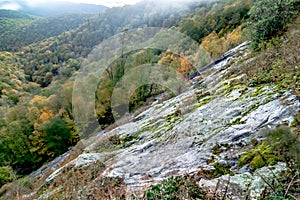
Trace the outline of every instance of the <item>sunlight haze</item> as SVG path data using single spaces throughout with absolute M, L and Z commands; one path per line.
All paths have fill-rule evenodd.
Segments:
M 55 0 L 51 2 L 64 2 L 83 3 L 90 4 L 101 5 L 109 7 L 114 7 L 126 5 L 131 5 L 136 3 L 140 1 L 141 0 L 127 0 L 123 1 L 119 0 L 112 0 L 114 1 L 108 0 Z M 6 9 L 17 10 L 21 7 L 20 6 L 17 1 L 11 0 L 13 1 L 9 1 L 0 7 L 2 8 L 0 9 Z M 33 7 L 37 5 L 45 3 L 49 3 L 49 1 L 45 0 L 24 0 L 22 1 L 27 3 L 26 4 L 32 7 Z
M 85 3 L 90 4 L 103 5 L 108 7 L 121 6 L 128 4 L 132 5 L 140 1 L 141 0 L 122 0 L 124 1 L 119 0 L 54 0 L 60 2 L 61 1 L 61 2 L 65 1 L 79 3 Z M 37 2 L 44 1 L 46 0 L 31 0 L 27 2 Z

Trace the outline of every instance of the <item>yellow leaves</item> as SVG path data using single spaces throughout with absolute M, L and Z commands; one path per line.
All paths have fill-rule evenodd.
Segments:
M 40 155 L 44 155 L 46 154 L 48 149 L 46 145 L 46 142 L 44 138 L 45 138 L 45 134 L 41 131 L 37 129 L 29 136 L 29 140 L 30 138 L 32 145 L 33 143 L 33 148 L 32 148 L 29 150 L 33 153 L 38 153 Z
M 225 38 L 219 38 L 216 32 L 212 32 L 212 33 L 205 37 L 202 41 L 202 46 L 206 51 L 210 53 L 210 56 L 214 58 L 215 59 L 218 57 L 227 50 L 225 47 Z
M 45 106 L 41 108 L 40 111 L 41 114 L 39 118 L 40 122 L 42 123 L 48 120 L 48 119 L 53 117 L 54 115 L 50 109 L 47 107 Z
M 164 54 L 163 52 L 162 57 L 159 61 L 158 64 L 161 65 L 169 65 L 172 61 L 172 60 L 169 54 L 165 53 Z
M 210 53 L 210 57 L 211 56 L 215 59 L 217 58 L 230 49 L 242 42 L 242 37 L 241 39 L 242 33 L 241 26 L 239 26 L 231 32 L 227 34 L 224 37 L 220 38 L 214 31 L 203 39 L 201 45 L 206 51 Z
M 230 33 L 226 35 L 226 45 L 230 48 L 231 48 L 239 44 L 240 42 L 241 44 L 242 29 L 240 25 L 239 27 L 238 27 Z
M 33 99 L 30 100 L 29 105 L 39 104 L 38 105 L 45 103 L 46 99 L 46 97 L 37 95 L 35 95 Z
M 54 117 L 54 115 L 51 109 L 47 106 L 49 103 L 48 99 L 46 97 L 37 95 L 29 102 L 29 105 L 34 106 L 36 106 L 29 109 L 33 112 L 34 110 L 36 116 L 39 110 L 40 116 L 39 114 L 38 121 L 41 123 L 43 123 L 49 119 L 53 117 Z M 32 117 L 34 116 L 30 116 L 31 120 L 33 120 Z M 37 112 L 36 109 L 39 109 Z

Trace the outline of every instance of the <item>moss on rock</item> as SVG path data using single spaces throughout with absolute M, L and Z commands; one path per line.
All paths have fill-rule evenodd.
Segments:
M 238 160 L 239 167 L 243 167 L 244 165 L 249 164 L 252 170 L 255 170 L 268 165 L 273 165 L 282 160 L 282 158 L 276 155 L 275 154 L 273 150 L 266 142 L 262 142 L 262 143 L 255 145 L 253 149 L 247 151 L 244 155 L 240 157 L 239 162 Z

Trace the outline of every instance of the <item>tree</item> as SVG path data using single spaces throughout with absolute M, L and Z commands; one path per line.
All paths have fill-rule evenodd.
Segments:
M 55 117 L 50 119 L 42 125 L 37 125 L 34 132 L 30 135 L 30 139 L 33 146 L 31 150 L 32 153 L 38 154 L 41 161 L 46 161 L 50 159 L 48 158 L 53 158 L 67 151 L 70 146 L 74 144 L 73 141 L 73 136 L 71 132 L 68 127 L 68 124 L 59 117 Z
M 257 49 L 259 44 L 263 41 L 266 41 L 276 36 L 281 35 L 285 32 L 287 27 L 287 23 L 295 16 L 299 13 L 299 9 L 300 1 L 298 0 L 258 0 L 253 6 L 250 12 L 250 24 L 251 36 L 253 43 L 255 49 Z
M 54 156 L 57 156 L 63 153 L 68 150 L 68 149 L 72 144 L 72 136 L 71 132 L 68 128 L 67 124 L 60 118 L 52 118 L 48 124 L 45 124 L 42 128 L 43 133 L 44 131 L 45 137 L 45 141 L 47 148 L 48 152 Z

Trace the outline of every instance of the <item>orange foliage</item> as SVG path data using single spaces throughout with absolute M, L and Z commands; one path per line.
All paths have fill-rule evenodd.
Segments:
M 54 115 L 50 109 L 46 106 L 43 106 L 40 110 L 41 115 L 40 115 L 39 119 L 41 123 L 45 122 L 45 121 L 54 116 Z
M 178 72 L 184 76 L 188 74 L 192 69 L 193 68 L 190 62 L 184 58 L 180 57 L 179 59 L 180 67 L 178 68 L 177 69 Z
M 186 59 L 184 57 L 180 57 L 179 55 L 167 53 L 163 53 L 162 56 L 161 61 L 160 59 L 159 64 L 164 65 L 165 65 L 176 68 L 177 72 L 184 76 L 188 75 L 188 74 L 192 69 L 193 68 L 191 63 Z

